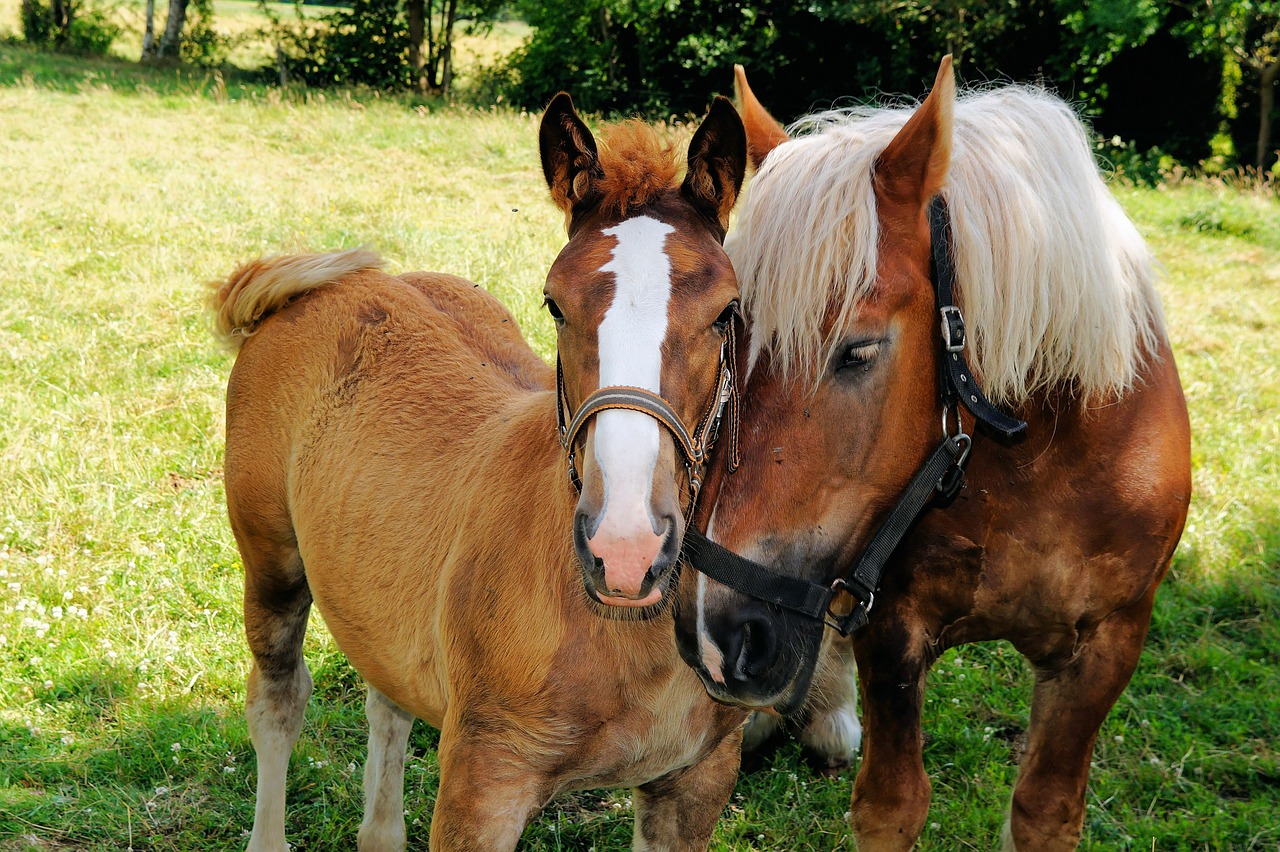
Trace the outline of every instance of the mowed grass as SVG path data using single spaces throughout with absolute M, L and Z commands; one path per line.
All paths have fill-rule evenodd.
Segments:
M 203 284 L 257 254 L 370 245 L 384 252 L 393 270 L 436 269 L 470 277 L 510 306 L 538 352 L 550 356 L 554 334 L 540 308 L 542 279 L 563 240 L 562 220 L 546 198 L 536 157 L 536 117 L 513 112 L 431 108 L 371 95 L 283 93 L 189 71 L 138 70 L 108 61 L 63 60 L 0 46 L 0 484 L 0 849 L 219 850 L 241 846 L 252 820 L 255 761 L 241 715 L 248 656 L 241 634 L 239 561 L 225 518 L 221 480 L 223 393 L 232 358 L 213 345 L 202 310 Z M 1117 191 L 1167 267 L 1162 292 L 1192 414 L 1196 490 L 1187 532 L 1159 602 L 1138 674 L 1105 724 L 1093 763 L 1083 849 L 1276 849 L 1280 839 L 1280 343 L 1280 205 L 1274 196 L 1202 183 Z M 994 849 L 1029 712 L 1030 672 L 1009 646 L 991 645 L 948 652 L 932 673 L 924 723 L 934 798 L 921 850 Z M 305 649 L 317 686 L 291 767 L 288 830 L 296 849 L 352 848 L 360 816 L 360 774 L 364 751 L 363 690 L 316 616 Z M 742 780 L 712 844 L 716 850 L 816 850 L 852 847 L 845 821 L 851 777 L 821 779 L 788 747 Z M 526 833 L 524 849 L 626 850 L 631 838 L 628 791 L 601 791 L 557 799 Z M 412 848 L 424 849 L 437 778 L 434 731 L 420 724 L 412 737 L 405 792 Z

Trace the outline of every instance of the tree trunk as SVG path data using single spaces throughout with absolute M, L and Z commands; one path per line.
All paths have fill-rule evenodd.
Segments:
M 425 94 L 427 87 L 427 81 L 424 74 L 425 62 L 422 51 L 424 32 L 424 26 L 425 0 L 406 0 L 409 35 L 409 61 L 413 74 L 414 87 L 420 93 Z
M 70 0 L 52 0 L 50 8 L 54 27 L 54 44 L 59 47 L 64 46 L 68 38 L 73 12 Z
M 1280 60 L 1276 60 L 1263 67 L 1261 74 L 1260 118 L 1255 163 L 1260 173 L 1264 169 L 1271 152 L 1271 138 L 1272 116 L 1275 100 L 1275 84 L 1280 72 Z
M 157 54 L 158 58 L 169 56 L 178 57 L 181 35 L 184 27 L 188 4 L 189 0 L 169 0 L 169 12 L 164 34 L 160 42 Z
M 155 0 L 147 0 L 146 4 L 145 21 L 145 29 L 142 47 L 141 60 L 145 62 L 156 57 L 156 45 L 154 29 L 154 22 Z
M 426 35 L 427 55 L 424 67 L 424 87 L 429 91 L 436 89 L 438 85 L 437 71 L 439 58 L 437 48 L 437 38 L 435 34 L 434 17 L 434 0 L 427 0 L 424 14 L 426 29 Z
M 452 58 L 452 38 L 456 15 L 457 5 L 457 0 L 444 0 L 445 22 L 441 34 L 441 62 L 442 68 L 440 82 L 440 89 L 443 94 L 450 92 L 453 75 Z

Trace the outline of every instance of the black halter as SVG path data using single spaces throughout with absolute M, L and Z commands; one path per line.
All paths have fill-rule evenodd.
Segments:
M 749 596 L 825 623 L 846 636 L 864 627 L 873 607 L 882 569 L 916 519 L 929 505 L 948 507 L 962 489 L 972 438 L 962 430 L 960 406 L 1005 444 L 1022 439 L 1028 424 L 995 408 L 983 394 L 964 357 L 966 331 L 960 309 L 955 305 L 952 237 L 947 205 L 940 195 L 934 199 L 929 209 L 932 252 L 931 276 L 940 317 L 942 351 L 939 388 L 942 417 L 943 440 L 913 478 L 852 569 L 826 586 L 778 574 L 731 552 L 713 542 L 692 527 L 686 530 L 682 553 L 690 565 L 720 583 Z M 842 591 L 851 594 L 857 604 L 847 615 L 837 615 L 831 611 L 832 602 Z M 955 413 L 955 432 L 949 431 L 950 414 Z

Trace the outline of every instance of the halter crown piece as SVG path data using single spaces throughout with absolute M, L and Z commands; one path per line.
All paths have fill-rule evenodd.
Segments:
M 581 492 L 582 485 L 576 466 L 577 438 L 591 418 L 605 410 L 618 409 L 634 411 L 650 416 L 671 434 L 684 460 L 690 497 L 685 521 L 691 521 L 705 470 L 707 458 L 717 438 L 722 422 L 727 412 L 729 423 L 730 471 L 738 467 L 738 393 L 733 368 L 735 349 L 737 316 L 730 322 L 721 349 L 717 381 L 708 406 L 692 431 L 687 427 L 669 403 L 661 396 L 643 388 L 617 385 L 600 388 L 585 399 L 571 418 L 565 418 L 568 401 L 564 385 L 562 364 L 557 352 L 557 416 L 560 441 L 567 453 L 568 477 L 576 491 Z

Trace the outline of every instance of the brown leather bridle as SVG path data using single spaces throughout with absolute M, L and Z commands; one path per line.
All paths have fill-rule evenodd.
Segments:
M 738 444 L 739 396 L 733 368 L 736 351 L 735 325 L 740 321 L 736 316 L 729 322 L 721 350 L 717 381 L 709 404 L 694 428 L 690 430 L 668 402 L 659 395 L 645 389 L 631 386 L 608 386 L 600 388 L 585 399 L 570 419 L 566 419 L 567 401 L 561 362 L 557 352 L 557 418 L 561 444 L 566 451 L 569 479 L 576 491 L 581 492 L 582 485 L 576 466 L 577 438 L 590 419 L 604 410 L 616 409 L 635 411 L 652 417 L 672 435 L 685 463 L 690 497 L 685 520 L 691 519 L 702 484 L 707 459 L 719 433 L 722 421 L 728 413 L 730 469 L 736 469 L 739 461 Z

